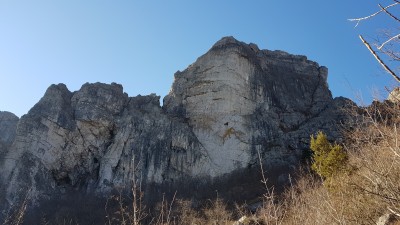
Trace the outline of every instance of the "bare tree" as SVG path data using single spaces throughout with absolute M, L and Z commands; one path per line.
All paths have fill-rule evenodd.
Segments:
M 386 55 L 389 60 L 395 62 L 400 62 L 400 53 L 399 49 L 400 45 L 400 33 L 394 33 L 388 32 L 384 32 L 381 34 L 383 37 L 383 41 L 378 41 L 374 49 L 368 41 L 361 35 L 359 35 L 360 39 L 370 52 L 384 69 L 396 80 L 400 83 L 400 76 L 388 65 L 387 60 L 385 62 L 380 54 Z M 349 19 L 349 21 L 356 22 L 356 27 L 363 21 L 368 20 L 380 14 L 385 14 L 388 18 L 393 19 L 396 23 L 400 23 L 400 19 L 396 15 L 391 12 L 395 8 L 400 6 L 400 1 L 396 0 L 392 0 L 393 2 L 392 4 L 385 6 L 378 4 L 380 10 L 370 15 L 363 17 L 353 19 Z

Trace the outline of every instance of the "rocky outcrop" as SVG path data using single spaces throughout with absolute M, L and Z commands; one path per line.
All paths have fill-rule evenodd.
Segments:
M 393 89 L 389 94 L 387 100 L 392 101 L 390 102 L 396 103 L 400 101 L 400 87 L 397 87 Z
M 62 84 L 50 86 L 41 100 L 25 115 L 20 120 L 15 140 L 1 163 L 2 171 L 1 176 L 2 186 L 6 188 L 3 198 L 8 202 L 12 202 L 21 195 L 14 195 L 23 188 L 30 189 L 30 196 L 34 200 L 40 197 L 49 198 L 55 194 L 65 192 L 65 189 L 81 189 L 87 191 L 106 192 L 116 187 L 131 185 L 133 169 L 139 165 L 140 174 L 145 181 L 158 183 L 178 178 L 194 176 L 201 171 L 201 167 L 206 164 L 200 162 L 206 158 L 202 154 L 202 149 L 196 138 L 187 125 L 181 122 L 169 119 L 163 112 L 160 106 L 159 97 L 154 95 L 129 98 L 123 91 L 122 86 L 117 84 L 108 85 L 97 83 L 83 85 L 79 91 L 72 93 Z M 131 161 L 135 155 L 137 166 Z
M 348 117 L 341 109 L 352 102 L 343 98 L 332 99 L 327 83 L 327 68 L 322 67 L 303 56 L 292 55 L 281 51 L 260 50 L 255 44 L 246 44 L 231 37 L 226 37 L 217 42 L 209 51 L 186 69 L 175 74 L 175 80 L 170 93 L 166 96 L 162 108 L 157 95 L 128 97 L 120 84 L 84 84 L 77 92 L 70 92 L 64 84 L 50 86 L 41 100 L 25 115 L 19 120 L 17 129 L 14 122 L 5 126 L 0 113 L 0 132 L 9 134 L 0 139 L 5 144 L 4 157 L 0 158 L 0 201 L 15 203 L 29 188 L 32 201 L 52 198 L 57 195 L 61 195 L 69 189 L 104 194 L 117 187 L 130 187 L 134 174 L 139 174 L 144 186 L 152 184 L 162 185 L 199 180 L 206 183 L 228 175 L 233 172 L 258 166 L 259 154 L 269 170 L 273 171 L 278 181 L 284 183 L 288 172 L 296 166 L 307 152 L 309 136 L 319 130 L 326 131 L 331 138 L 340 138 L 338 125 Z
M 164 98 L 164 108 L 169 116 L 186 120 L 192 129 L 199 141 L 205 149 L 211 161 L 208 174 L 216 176 L 256 163 L 258 151 L 272 165 L 282 164 L 294 166 L 307 147 L 308 140 L 310 135 L 320 129 L 325 130 L 337 131 L 336 123 L 344 113 L 337 111 L 344 103 L 349 101 L 342 99 L 333 100 L 327 84 L 327 67 L 320 67 L 317 63 L 307 60 L 306 56 L 298 56 L 279 51 L 259 50 L 255 44 L 247 44 L 238 41 L 231 37 L 226 37 L 216 43 L 208 53 L 200 57 L 197 61 L 184 71 L 175 73 L 175 79 L 171 92 Z M 338 133 L 333 136 L 337 137 Z

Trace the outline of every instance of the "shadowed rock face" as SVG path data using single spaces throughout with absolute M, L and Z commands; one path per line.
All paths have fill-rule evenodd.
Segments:
M 164 105 L 160 108 L 159 97 L 155 95 L 128 97 L 120 84 L 84 84 L 79 91 L 70 92 L 64 84 L 51 85 L 41 100 L 20 120 L 8 114 L 0 113 L 0 144 L 1 149 L 0 168 L 0 201 L 6 202 L 5 206 L 19 199 L 28 188 L 33 200 L 48 199 L 70 190 L 106 194 L 114 188 L 127 187 L 131 184 L 135 168 L 145 185 L 153 183 L 159 185 L 195 180 L 211 181 L 228 175 L 232 172 L 250 168 L 257 164 L 259 152 L 269 169 L 288 168 L 274 175 L 285 183 L 287 171 L 295 167 L 308 147 L 309 135 L 323 129 L 332 138 L 341 137 L 337 125 L 348 117 L 340 109 L 353 102 L 343 98 L 333 99 L 327 85 L 327 68 L 322 67 L 303 56 L 296 56 L 280 51 L 259 50 L 256 45 L 239 42 L 230 36 L 220 40 L 204 55 L 182 72 L 177 72 L 171 91 L 164 99 Z
M 64 192 L 68 189 L 80 189 L 85 191 L 105 193 L 116 187 L 129 186 L 132 180 L 133 168 L 139 165 L 138 169 L 144 181 L 159 183 L 173 179 L 195 176 L 194 171 L 199 171 L 196 167 L 202 166 L 202 150 L 194 135 L 186 124 L 178 121 L 171 120 L 161 109 L 158 96 L 152 95 L 129 98 L 123 91 L 122 86 L 114 83 L 110 85 L 97 83 L 83 85 L 79 91 L 72 93 L 62 84 L 50 86 L 41 100 L 25 115 L 21 119 L 18 126 L 16 137 L 13 144 L 6 153 L 0 164 L 2 169 L 1 178 L 2 186 L 5 190 L 1 193 L 7 202 L 12 202 L 18 197 L 17 193 L 30 189 L 31 197 L 36 200 L 39 196 L 49 198 L 54 194 Z M 131 161 L 135 155 L 136 166 Z
M 15 115 L 9 112 L 1 111 L 0 112 L 0 158 L 4 157 L 3 154 L 5 154 L 6 150 L 10 147 L 15 138 L 17 123 L 18 125 L 19 118 Z

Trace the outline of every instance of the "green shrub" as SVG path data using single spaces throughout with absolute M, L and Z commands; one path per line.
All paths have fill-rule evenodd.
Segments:
M 329 179 L 333 177 L 337 173 L 344 170 L 348 158 L 346 153 L 341 146 L 336 143 L 332 145 L 328 140 L 326 135 L 323 132 L 319 131 L 316 137 L 311 136 L 310 147 L 313 153 L 313 157 L 312 169 L 320 176 L 325 179 Z

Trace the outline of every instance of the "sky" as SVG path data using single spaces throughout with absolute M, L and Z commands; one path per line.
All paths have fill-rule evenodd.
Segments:
M 304 55 L 329 69 L 328 83 L 334 97 L 343 96 L 351 99 L 360 104 L 368 104 L 375 98 L 385 98 L 387 94 L 385 88 L 395 86 L 396 82 L 386 74 L 358 38 L 358 34 L 363 34 L 369 41 L 375 41 L 378 32 L 396 25 L 384 13 L 357 26 L 346 19 L 366 16 L 379 10 L 378 3 L 386 5 L 394 2 L 386 0 L 340 0 L 332 1 L 310 0 L 303 1 L 257 0 L 250 1 L 228 0 L 216 0 L 186 1 L 180 0 L 159 1 L 119 0 L 115 1 L 97 0 L 72 0 L 66 1 L 36 0 L 0 0 L 0 111 L 9 111 L 19 116 L 27 113 L 40 99 L 51 84 L 65 83 L 70 91 L 77 91 L 85 82 L 121 83 L 129 96 L 144 95 L 155 93 L 163 97 L 168 93 L 173 81 L 173 74 L 179 70 L 183 70 L 210 49 L 212 45 L 224 36 L 233 36 L 240 41 L 257 44 L 260 49 L 281 50 L 294 54 Z M 395 13 L 399 11 L 399 6 L 391 11 Z

